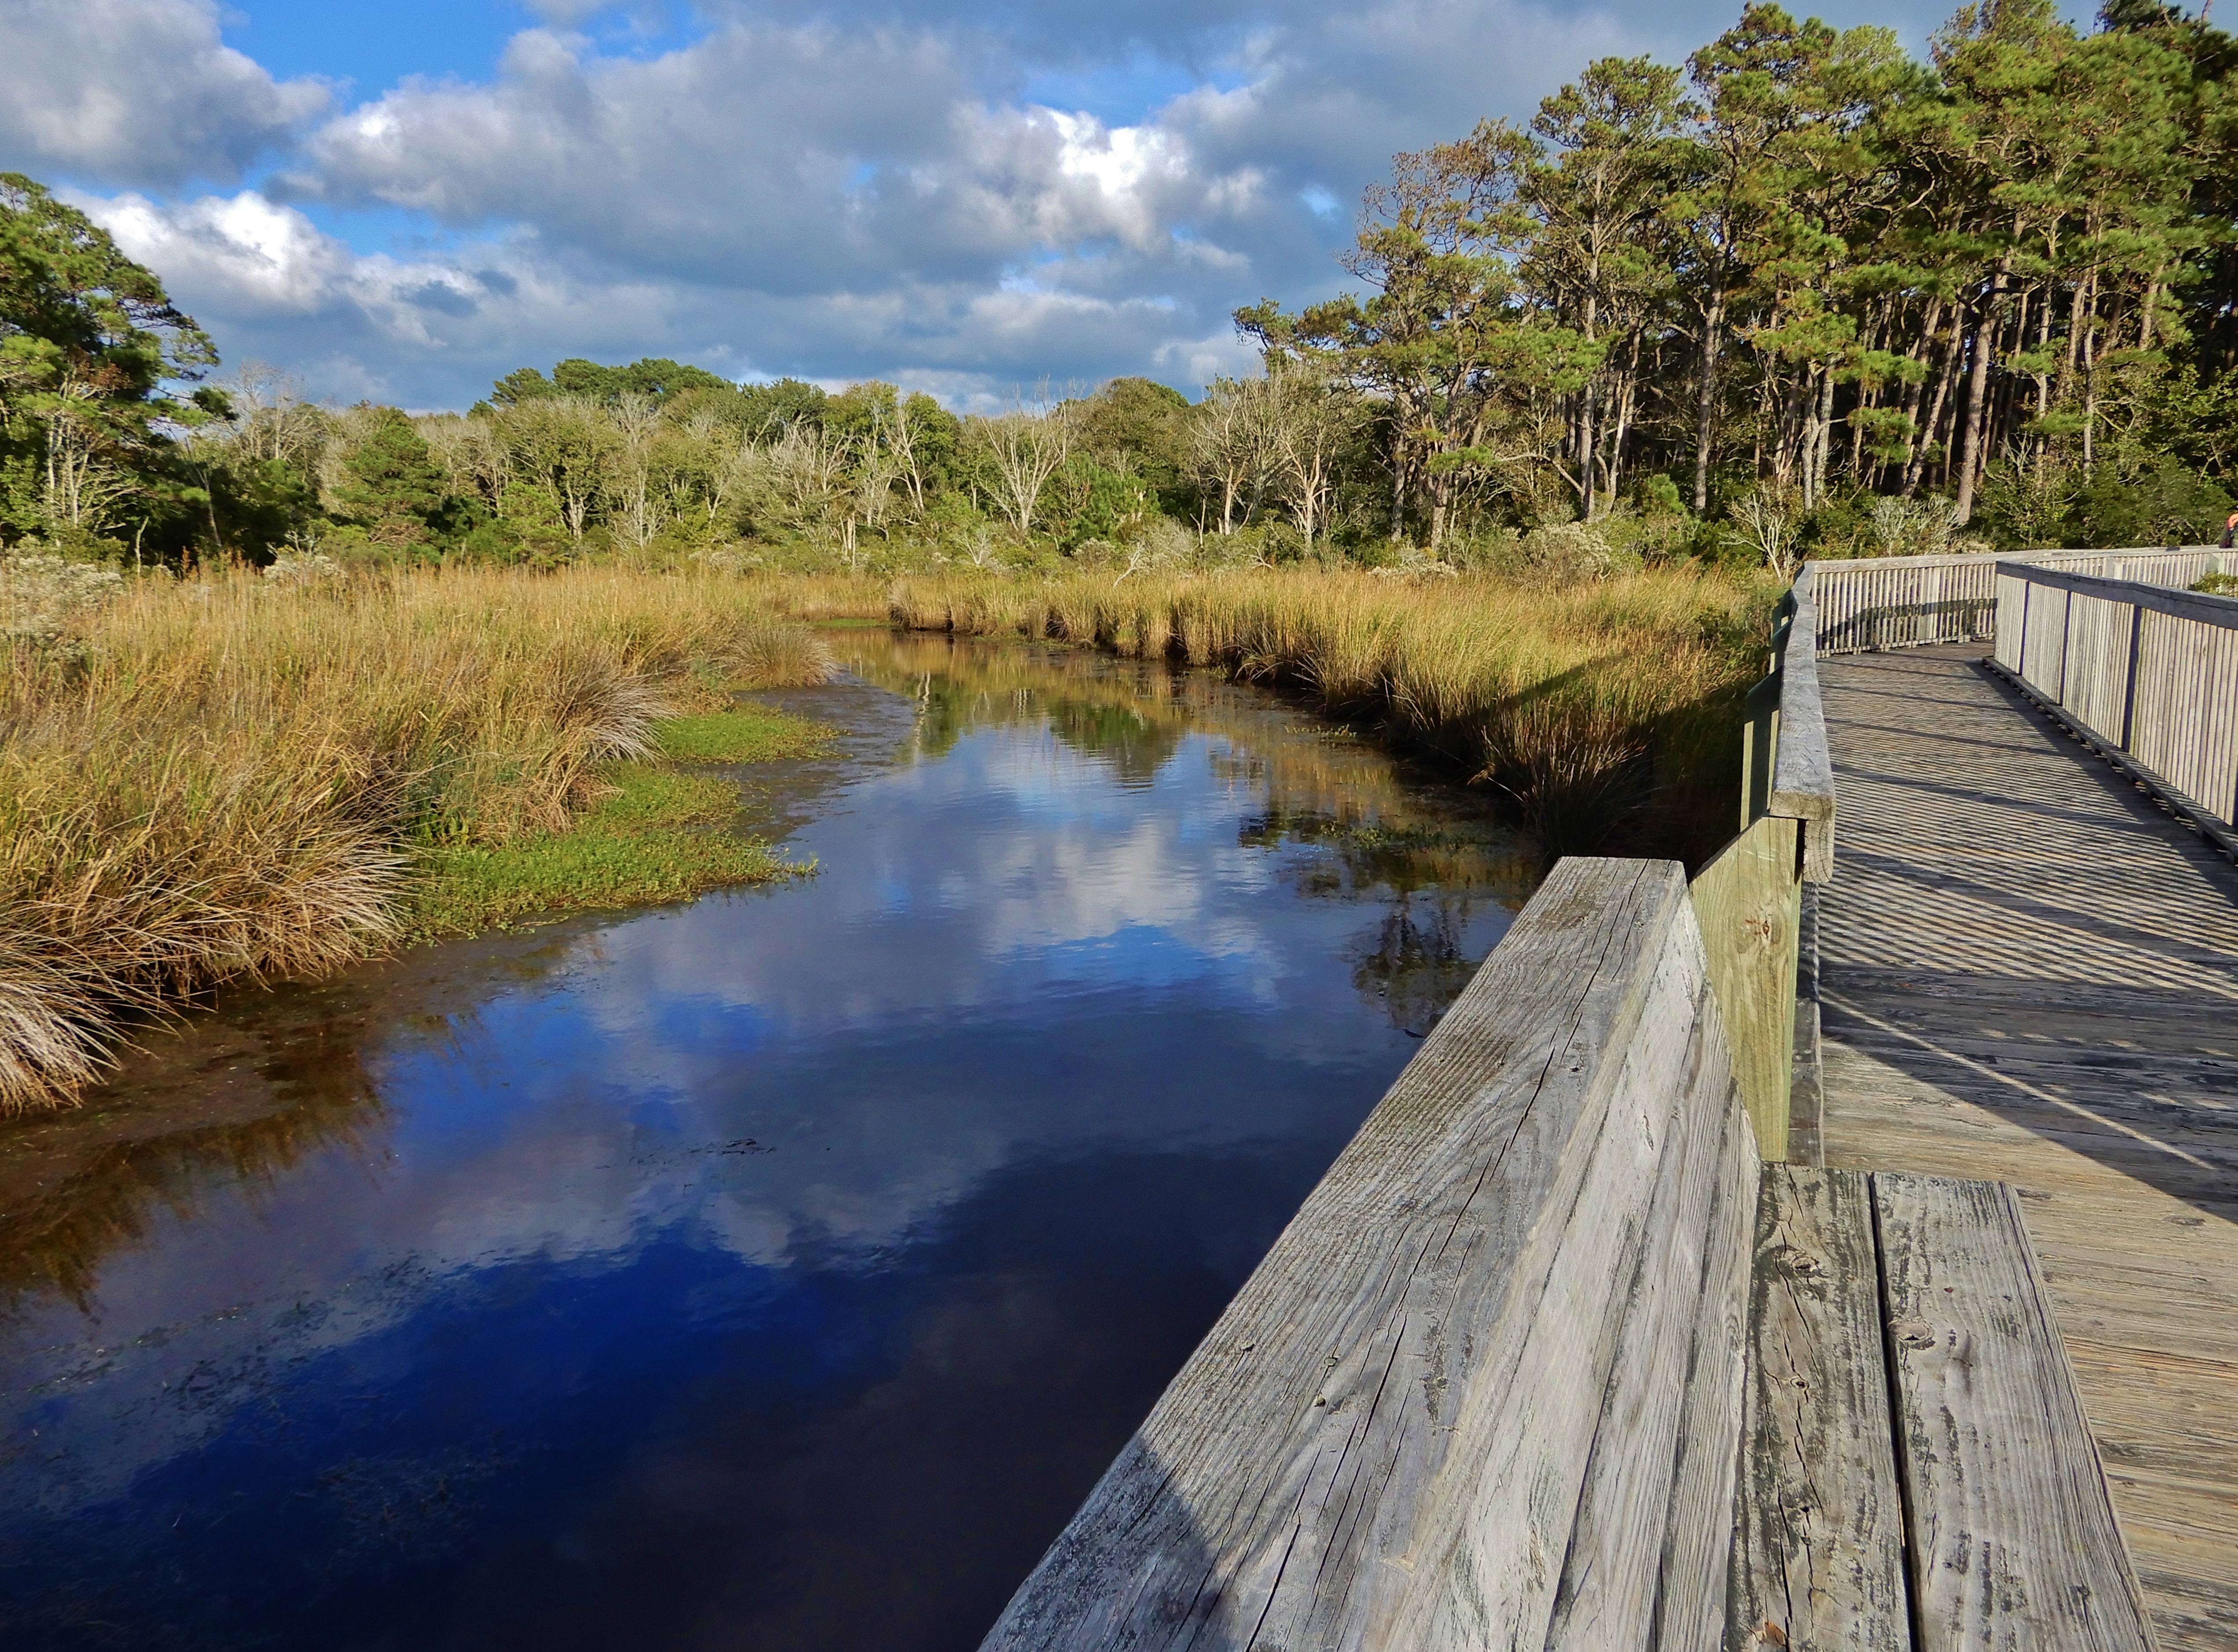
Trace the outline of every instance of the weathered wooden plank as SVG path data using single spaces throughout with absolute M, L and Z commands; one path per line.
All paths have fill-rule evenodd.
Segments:
M 1731 1092 L 1679 867 L 1668 862 L 1563 861 L 1294 1219 L 1002 1616 L 988 1648 L 1385 1646 L 1412 1593 L 1451 1590 L 1452 1558 L 1468 1543 L 1520 1639 L 1543 1638 L 1621 1317 L 1620 1281 L 1636 1263 L 1676 1085 Z M 1467 1519 L 1475 1494 L 1518 1505 L 1489 1522 Z
M 1811 822 L 1831 823 L 1834 813 L 1834 785 L 1817 670 L 1817 623 L 1812 570 L 1807 566 L 1791 588 L 1795 608 L 1782 658 L 1778 742 L 1774 758 L 1769 811 L 1774 815 Z M 1823 834 L 1824 857 L 1831 862 L 1831 832 Z M 1831 874 L 1831 863 L 1818 869 Z
M 1798 877 L 1798 822 L 1769 815 L 1758 820 L 1700 869 L 1690 887 L 1734 1071 L 1760 1147 L 1767 1160 L 1788 1157 L 1802 885 Z
M 1694 1322 L 1678 1468 L 1665 1529 L 1666 1546 L 1651 1645 L 1658 1652 L 1701 1652 L 1717 1646 L 1726 1616 L 1730 1524 L 1738 1464 L 1735 1448 L 1744 1411 L 1750 1275 L 1761 1181 L 1759 1151 L 1745 1113 L 1729 1107 L 1718 1156 L 1700 1308 Z
M 2001 1185 L 1882 1173 L 1873 1174 L 1872 1198 L 1880 1241 L 1899 1464 L 1911 1520 L 1911 1583 L 1922 1652 L 2111 1652 L 2153 1646 L 2140 1590 L 2122 1540 L 2038 1267 L 2011 1190 Z
M 2238 1049 L 2238 905 L 2228 862 L 1977 670 L 1971 650 L 1821 661 L 1845 840 L 1842 881 L 1821 889 L 1828 1159 L 1841 1164 L 2003 1180 L 2029 1190 L 2024 1208 L 2121 1524 L 2166 1652 L 2238 1652 L 2238 1441 L 2200 1416 L 2238 1417 L 2238 1186 L 2228 1166 L 2238 1130 L 2238 1077 L 2220 1068 Z M 1893 1028 L 1971 1061 L 1939 1060 Z M 2145 631 L 2186 623 L 2154 614 Z M 2028 1048 L 1991 1048 L 1996 1032 Z M 2000 621 L 2001 654 L 2018 640 Z M 2165 1365 L 2182 1378 L 2148 1378 Z
M 1892 1651 L 1910 1647 L 1902 1506 L 1891 1430 L 1870 1194 L 1864 1177 L 1853 1172 L 1765 1165 L 1751 1295 L 1749 1378 L 1733 1545 L 1727 1647 Z
M 1685 1107 L 1674 1096 L 1636 1267 L 1624 1287 L 1623 1322 L 1597 1423 L 1545 1643 L 1551 1652 L 1648 1645 L 1666 1542 L 1664 1515 L 1672 1497 L 1695 1325 L 1701 1312 L 1712 1205 L 1717 1188 L 1725 1111 Z
M 1649 1008 L 1632 1033 L 1589 1182 L 1573 1209 L 1567 1231 L 1553 1235 L 1546 1305 L 1527 1325 L 1519 1325 L 1499 1380 L 1479 1379 L 1461 1404 L 1448 1470 L 1434 1491 L 1414 1557 L 1417 1587 L 1387 1589 L 1359 1645 L 1413 1651 L 1546 1645 L 1555 1603 L 1560 1558 L 1573 1543 L 1588 1451 L 1612 1365 L 1620 1313 L 1610 1312 L 1612 1267 L 1642 1231 L 1629 1190 L 1645 1186 L 1663 1148 L 1651 1123 L 1669 1094 L 1688 1099 L 1681 1112 L 1736 1105 L 1691 907 L 1671 925 Z M 1591 1539 L 1610 1564 L 1634 1572 L 1645 1551 L 1637 1537 L 1603 1525 Z M 1626 1508 L 1662 1539 L 1665 1505 L 1647 1497 L 1602 1502 L 1602 1509 Z M 1323 1637 L 1309 1644 L 1349 1646 L 1355 1642 Z
M 1809 1165 L 1824 1164 L 1824 1085 L 1822 995 L 1818 887 L 1806 884 L 1800 892 L 1792 1065 L 1791 1078 L 1787 1162 Z

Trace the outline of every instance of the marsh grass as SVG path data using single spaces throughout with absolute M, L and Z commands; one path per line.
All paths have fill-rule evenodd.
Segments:
M 434 922 L 413 905 L 414 873 L 525 841 L 560 839 L 614 786 L 606 765 L 657 754 L 662 719 L 722 707 L 730 686 L 822 680 L 829 664 L 812 638 L 773 618 L 741 581 L 582 570 L 542 578 L 477 572 L 283 585 L 244 574 L 182 582 L 144 580 L 62 631 L 0 651 L 0 1109 L 53 1102 L 101 1074 L 121 1027 L 228 979 L 316 975 Z M 610 833 L 568 861 L 589 893 L 608 889 L 624 841 Z M 716 868 L 674 846 L 665 888 Z
M 728 710 L 665 719 L 655 727 L 655 743 L 660 755 L 672 761 L 699 763 L 760 763 L 814 757 L 828 744 L 835 731 L 822 724 L 763 708 L 735 707 Z
M 671 763 L 744 764 L 813 757 L 825 748 L 834 731 L 821 724 L 758 707 L 661 719 L 652 730 L 653 748 L 662 761 L 626 761 L 601 765 L 592 776 L 603 794 L 561 831 L 529 835 L 495 845 L 431 845 L 416 855 L 406 932 L 415 939 L 481 932 L 558 909 L 624 907 L 680 901 L 713 888 L 764 883 L 806 874 L 813 866 L 784 858 L 762 841 L 718 829 L 738 813 L 739 792 L 733 776 L 679 770 Z
M 1329 714 L 1497 790 L 1548 855 L 1643 851 L 1699 862 L 1731 833 L 1738 783 L 1738 698 L 1763 670 L 1773 592 L 1691 572 L 1653 572 L 1561 587 L 1470 578 L 1413 582 L 1357 573 L 1301 572 L 1149 579 L 1085 576 L 1041 585 L 980 578 L 904 579 L 892 588 L 893 620 L 913 629 L 1063 638 L 1141 657 L 1179 658 L 1305 695 Z

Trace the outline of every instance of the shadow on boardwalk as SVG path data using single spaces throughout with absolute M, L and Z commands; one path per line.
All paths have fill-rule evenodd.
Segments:
M 2238 1649 L 2238 872 L 1983 669 L 1976 645 L 1825 660 L 1821 666 L 1838 795 L 1837 874 L 1821 905 L 1829 1163 L 2004 1180 L 2021 1187 L 2122 1519 L 2167 1649 Z

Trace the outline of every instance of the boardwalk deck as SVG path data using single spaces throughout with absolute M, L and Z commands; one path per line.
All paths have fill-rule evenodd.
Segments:
M 1820 670 L 1839 802 L 1838 869 L 1819 909 L 1828 1164 L 2005 1180 L 2019 1187 L 2060 1326 L 2164 1652 L 2238 1652 L 2238 874 L 1975 663 L 1984 650 L 1976 644 L 1821 661 Z

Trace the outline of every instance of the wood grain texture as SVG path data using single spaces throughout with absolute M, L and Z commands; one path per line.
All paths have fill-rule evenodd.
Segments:
M 1592 1175 L 1564 1230 L 1543 1236 L 1553 1250 L 1545 1306 L 1531 1323 L 1515 1326 L 1511 1374 L 1473 1384 L 1456 1424 L 1452 1471 L 1433 1496 L 1420 1554 L 1428 1563 L 1427 1586 L 1394 1593 L 1394 1613 L 1374 1620 L 1361 1647 L 1416 1649 L 1648 1643 L 1553 1636 L 1559 1575 L 1608 1569 L 1620 1577 L 1606 1593 L 1629 1607 L 1665 1594 L 1680 1600 L 1713 1584 L 1713 1556 L 1667 1545 L 1667 1503 L 1649 1493 L 1586 1497 L 1581 1483 L 1610 1397 L 1621 1392 L 1613 1354 L 1622 1323 L 1639 1303 L 1616 1301 L 1632 1259 L 1626 1246 L 1648 1240 L 1635 1216 L 1637 1193 L 1683 1141 L 1729 1120 L 1744 1132 L 1690 904 L 1669 929 L 1648 1011 L 1629 1039 Z M 1680 1458 L 1707 1477 L 1731 1461 L 1734 1420 L 1728 1409 L 1700 1450 L 1680 1449 Z M 1648 1351 L 1661 1369 L 1645 1381 L 1684 1382 L 1688 1372 L 1672 1364 L 1691 1340 L 1677 1337 Z M 1627 1486 L 1664 1472 L 1652 1454 L 1619 1444 Z M 1685 1505 L 1716 1513 L 1714 1497 L 1681 1484 L 1677 1494 Z M 1705 1576 L 1642 1573 L 1689 1557 Z M 1579 1524 L 1581 1513 L 1620 1509 L 1626 1520 Z M 1606 1622 L 1638 1626 L 1634 1611 L 1612 1612 Z M 1745 1190 L 1738 1154 L 1723 1160 Z M 1745 1266 L 1745 1250 L 1733 1246 L 1731 1270 Z M 1669 1125 L 1642 1129 L 1660 1115 Z
M 1564 861 L 1291 1223 L 996 1625 L 988 1648 L 1441 1646 L 1499 1622 L 1506 1645 L 1543 1644 L 1578 1517 L 1596 1429 L 1641 1267 L 1669 1268 L 1648 1236 L 1697 1194 L 1660 1172 L 1738 1108 L 1680 868 L 1669 862 Z M 1587 1543 L 1632 1556 L 1635 1512 L 1654 1503 L 1652 1470 L 1639 1488 L 1597 1492 Z M 1642 1561 L 1628 1560 L 1608 1609 L 1636 1615 Z M 1686 1408 L 1655 1401 L 1652 1425 L 1683 1435 Z M 1662 1368 L 1677 1379 L 1692 1343 L 1675 1338 Z
M 1818 922 L 1819 889 L 1805 883 L 1798 902 L 1798 952 L 1794 1014 L 1793 1054 L 1789 1096 L 1789 1133 L 1785 1162 L 1813 1166 L 1824 1164 L 1824 1095 Z
M 1793 616 L 1781 656 L 1778 734 L 1768 809 L 1771 814 L 1800 820 L 1826 822 L 1834 818 L 1835 795 L 1817 670 L 1817 623 L 1812 569 L 1807 565 L 1792 587 Z
M 1744 1410 L 1750 1277 L 1761 1182 L 1759 1150 L 1745 1114 L 1729 1108 L 1713 1193 L 1701 1306 L 1694 1322 L 1678 1468 L 1665 1527 L 1666 1550 L 1651 1643 L 1659 1652 L 1701 1652 L 1717 1646 L 1725 1623 L 1738 1439 Z
M 1798 956 L 1803 886 L 1798 878 L 1798 822 L 1768 815 L 1758 820 L 1704 866 L 1689 885 L 1738 1083 L 1765 1158 L 1787 1159 L 1796 1030 Z
M 2142 1596 L 2123 1546 L 2044 1286 L 2012 1189 L 2001 1184 L 1876 1172 L 1871 1186 L 1883 1269 L 1899 1466 L 1910 1514 L 1911 1579 L 1921 1652 L 2146 1652 L 2154 1644 Z
M 1933 649 L 1821 662 L 1845 839 L 1840 879 L 1818 889 L 1825 1156 L 1833 1165 L 2003 1180 L 2016 1184 L 2163 1652 L 2238 1652 L 2238 1437 L 2198 1419 L 2238 1412 L 2238 872 L 1981 669 L 1971 651 Z
M 1897 1475 L 1870 1193 L 1864 1176 L 1854 1172 L 1766 1165 L 1758 1217 L 1751 1300 L 1747 1402 L 1732 1558 L 1727 1645 L 1738 1652 L 1785 1646 L 1820 1652 L 1892 1652 L 1910 1647 L 1903 1507 Z

